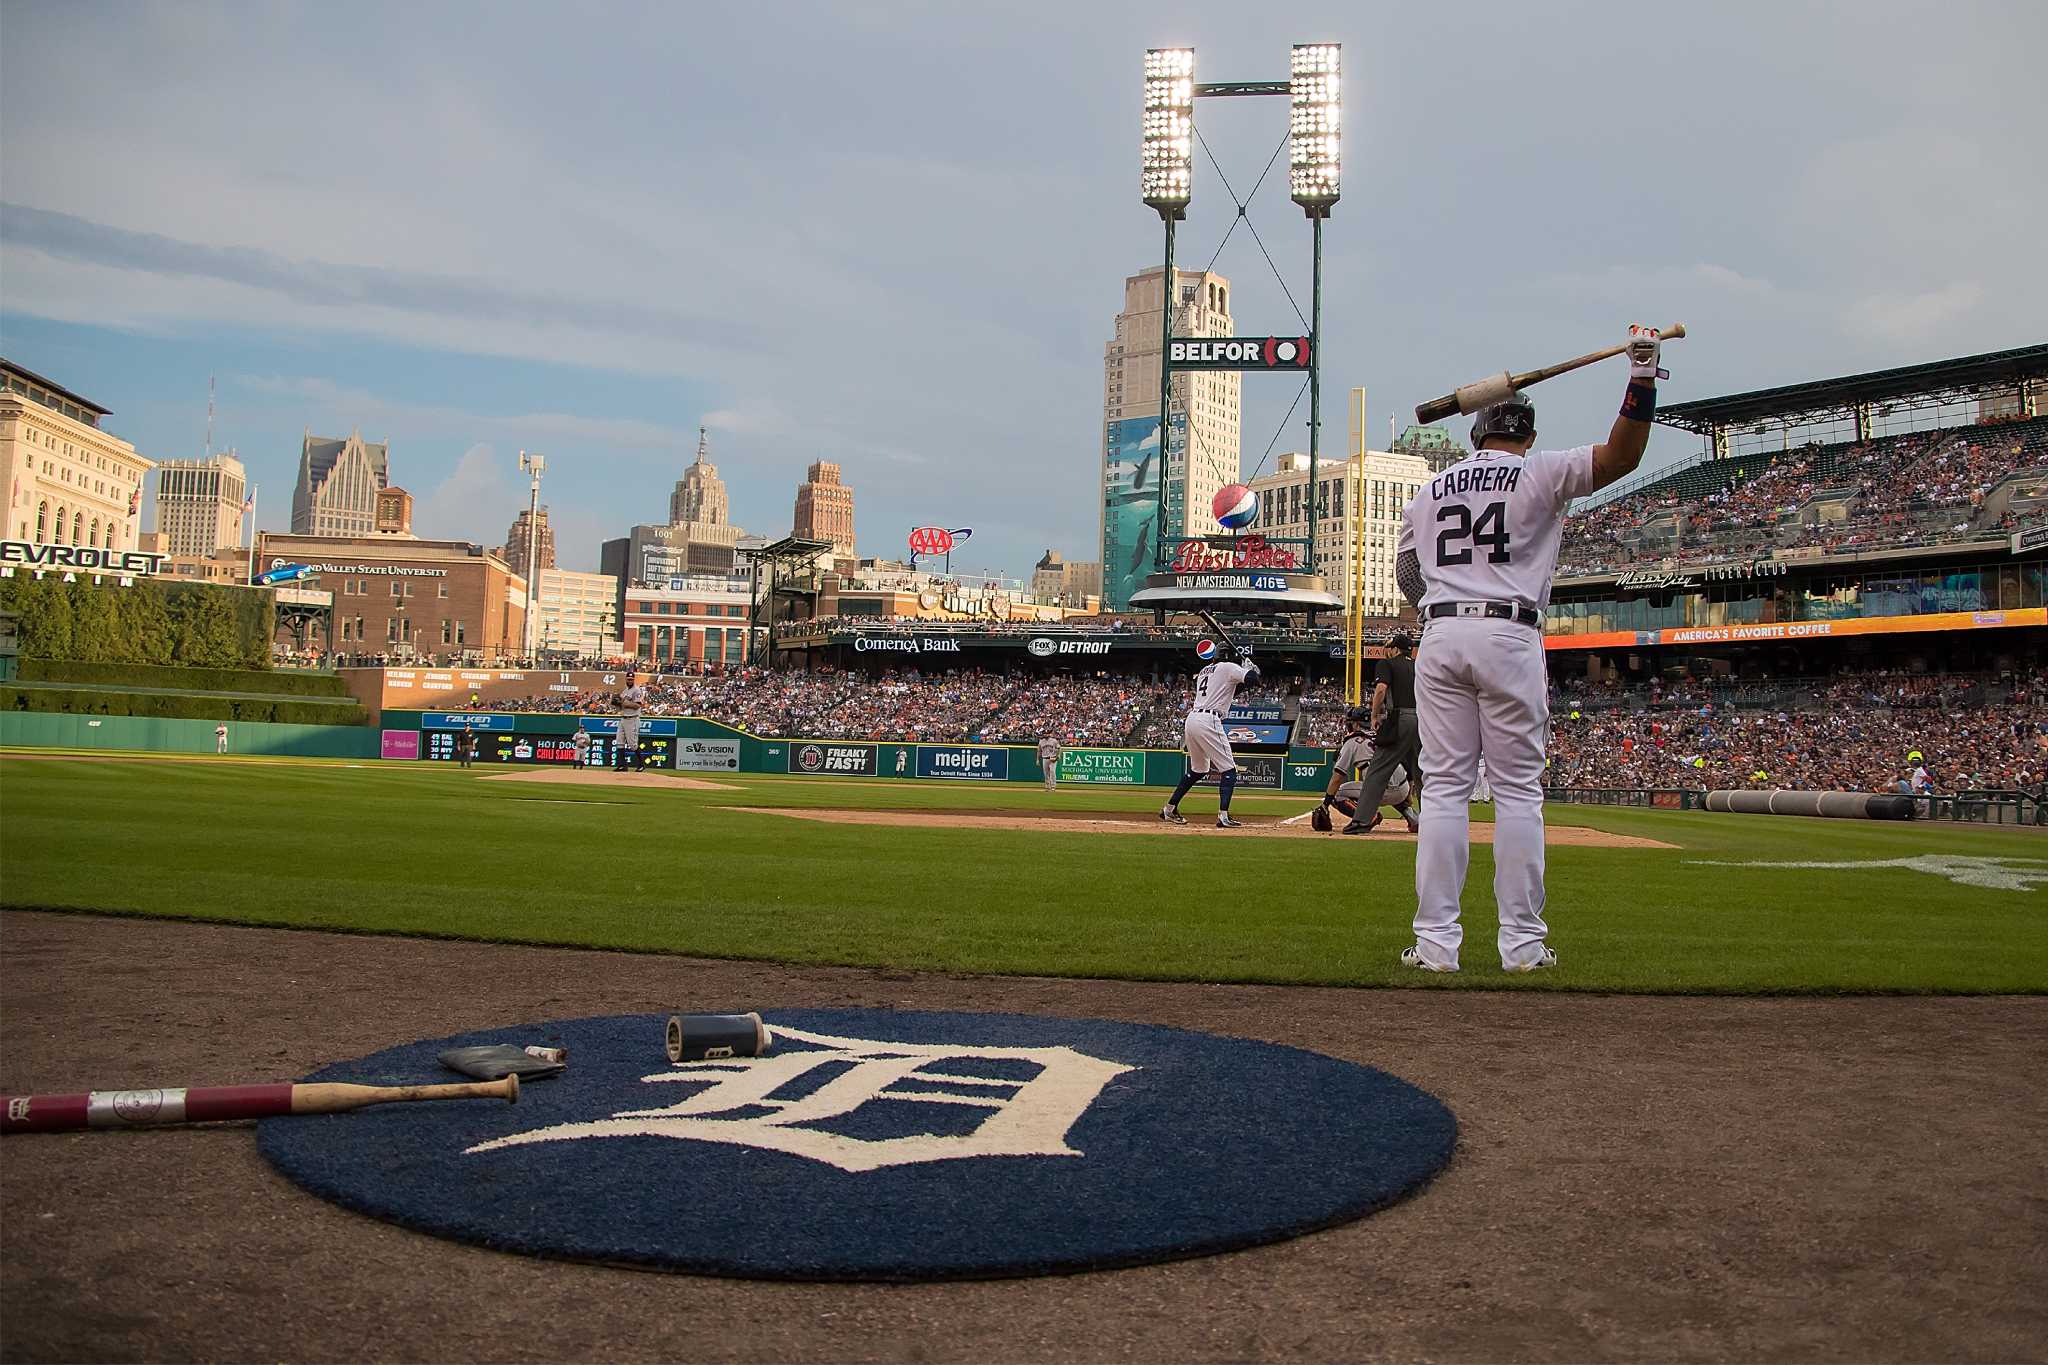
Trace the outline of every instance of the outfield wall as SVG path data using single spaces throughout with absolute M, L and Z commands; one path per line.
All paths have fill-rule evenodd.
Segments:
M 972 782 L 1042 783 L 1045 775 L 1034 746 L 760 737 L 700 717 L 652 717 L 641 720 L 643 747 L 651 751 L 649 766 L 684 772 L 740 772 L 865 779 L 933 779 Z M 479 762 L 572 766 L 578 761 L 573 742 L 579 728 L 591 735 L 585 766 L 610 766 L 617 717 L 561 714 L 393 711 L 383 712 L 381 754 L 393 759 L 453 760 L 455 738 L 466 730 L 479 736 Z M 1062 753 L 1058 780 L 1071 785 L 1173 787 L 1185 772 L 1186 756 L 1181 751 L 1078 747 Z M 1330 753 L 1326 749 L 1297 747 L 1287 753 L 1239 754 L 1239 788 L 1247 790 L 1321 791 L 1327 781 Z
M 202 720 L 50 713 L 0 712 L 0 746 L 6 747 L 212 753 L 216 751 L 215 720 Z M 228 721 L 230 753 L 245 755 L 276 755 L 368 759 L 379 756 L 378 731 L 361 726 L 315 725 Z

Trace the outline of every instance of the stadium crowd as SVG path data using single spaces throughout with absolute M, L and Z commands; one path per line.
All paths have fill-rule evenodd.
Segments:
M 1557 570 L 1561 577 L 1607 572 L 1675 557 L 1695 566 L 1767 556 L 1774 550 L 1818 549 L 1828 553 L 1929 543 L 2007 530 L 2016 520 L 2008 510 L 1989 517 L 1983 504 L 2000 482 L 2017 471 L 2048 465 L 2048 418 L 1880 438 L 1860 445 L 1811 445 L 1755 458 L 1736 457 L 1672 472 L 1639 489 L 1577 513 L 1567 522 Z M 1842 516 L 1801 519 L 1801 507 L 1819 494 L 1840 504 Z
M 1033 743 L 1051 734 L 1066 745 L 1122 745 L 1162 692 L 1140 679 L 1121 676 L 1023 676 L 965 670 L 943 672 L 893 671 L 879 674 L 748 670 L 723 676 L 684 675 L 644 679 L 649 695 L 642 712 L 649 716 L 698 715 L 756 735 L 834 739 L 1004 742 Z M 619 709 L 618 689 L 607 691 L 549 694 L 491 705 L 503 710 L 604 713 Z
M 1938 791 L 2038 787 L 2048 780 L 2048 670 L 2009 676 L 1859 672 L 1829 678 L 1660 680 L 1627 686 L 1573 679 L 1557 685 L 1552 700 L 1550 785 L 1579 787 L 1889 789 L 1924 765 Z M 647 715 L 698 715 L 756 735 L 861 740 L 1033 743 L 1050 735 L 1066 745 L 1177 748 L 1192 695 L 1191 677 L 1158 682 L 1121 675 L 1033 675 L 963 671 L 882 673 L 751 671 L 720 677 L 678 676 L 648 680 Z M 1300 716 L 1295 743 L 1330 748 L 1342 737 L 1344 705 L 1331 683 L 1318 683 L 1290 698 L 1273 689 L 1245 701 L 1277 701 Z M 492 703 L 498 709 L 604 713 L 618 709 L 616 692 L 541 695 L 522 703 Z

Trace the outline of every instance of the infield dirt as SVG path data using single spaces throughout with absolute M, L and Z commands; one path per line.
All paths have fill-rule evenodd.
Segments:
M 928 975 L 20 912 L 0 913 L 0 1088 L 9 1093 L 283 1079 L 399 1042 L 469 1029 L 596 1013 L 843 1005 L 1007 1011 L 1156 1023 L 1289 1043 L 1385 1068 L 1435 1092 L 1458 1113 L 1461 1145 L 1448 1170 L 1415 1198 L 1362 1221 L 1270 1247 L 1179 1263 L 1059 1278 L 903 1287 L 720 1281 L 536 1260 L 439 1240 L 340 1210 L 290 1185 L 260 1160 L 250 1126 L 9 1137 L 0 1171 L 0 1355 L 7 1359 L 1220 1360 L 2037 1359 L 2047 1338 L 2040 1159 L 2048 1112 L 2037 1061 L 2048 1049 L 2048 998 L 1708 998 L 1358 990 Z
M 1389 821 L 1365 837 L 1315 831 L 1311 825 L 1257 817 L 1243 821 L 1240 829 L 1218 832 L 1212 816 L 1191 813 L 1185 826 L 1162 821 L 1152 812 L 1097 812 L 1082 816 L 1054 811 L 1008 810 L 971 813 L 923 810 L 830 809 L 736 806 L 722 809 L 829 823 L 903 827 L 992 829 L 1120 834 L 1210 835 L 1229 838 L 1262 837 L 1330 839 L 1343 838 L 1415 842 L 1418 836 Z M 1677 847 L 1662 841 L 1579 826 L 1553 825 L 1546 827 L 1545 844 L 1552 846 L 1654 849 Z M 1469 828 L 1473 844 L 1492 844 L 1494 825 L 1475 821 Z

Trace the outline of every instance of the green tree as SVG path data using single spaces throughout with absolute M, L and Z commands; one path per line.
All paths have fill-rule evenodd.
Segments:
M 163 585 L 150 581 L 139 581 L 123 600 L 129 660 L 137 663 L 166 664 L 171 661 L 174 642 L 172 619 L 166 605 L 166 592 Z
M 70 658 L 87 662 L 125 662 L 119 609 L 114 598 L 114 592 L 125 590 L 93 583 L 89 577 L 82 576 L 66 587 L 72 614 L 72 641 Z
M 28 578 L 20 582 L 16 593 L 18 617 L 18 647 L 22 656 L 57 659 L 72 658 L 73 614 L 69 596 L 62 581 L 46 578 Z

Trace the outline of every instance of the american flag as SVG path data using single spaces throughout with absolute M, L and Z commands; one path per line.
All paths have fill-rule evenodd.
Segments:
M 242 511 L 244 515 L 248 515 L 252 513 L 253 509 L 253 497 L 246 497 L 242 507 Z

